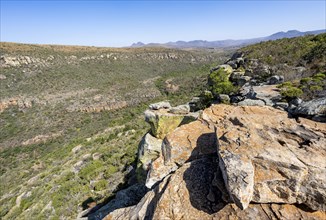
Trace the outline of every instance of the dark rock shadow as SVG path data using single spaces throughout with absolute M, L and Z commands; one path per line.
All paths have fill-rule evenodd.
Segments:
M 202 134 L 198 139 L 196 147 L 195 147 L 189 160 L 191 163 L 190 167 L 184 172 L 183 178 L 186 184 L 187 189 L 189 193 L 190 201 L 192 206 L 198 210 L 202 211 L 208 214 L 213 214 L 224 208 L 227 203 L 223 199 L 223 192 L 224 184 L 223 180 L 218 164 L 216 137 L 215 133 Z M 206 148 L 213 147 L 216 149 L 216 153 L 205 154 L 201 154 L 201 152 L 208 152 Z

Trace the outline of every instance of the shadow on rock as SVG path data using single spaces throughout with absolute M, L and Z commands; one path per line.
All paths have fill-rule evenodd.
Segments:
M 200 152 L 206 152 L 202 150 L 208 146 L 212 147 L 212 141 L 214 141 L 214 145 L 217 149 L 216 140 L 216 134 L 214 133 L 202 134 L 198 139 L 196 147 L 193 151 L 191 157 L 193 159 L 190 163 L 190 167 L 184 172 L 183 179 L 185 181 L 187 189 L 189 193 L 189 199 L 192 206 L 198 210 L 202 211 L 208 214 L 213 214 L 224 208 L 227 203 L 222 199 L 223 195 L 222 191 L 224 187 L 224 184 L 222 176 L 218 166 L 218 159 L 217 154 L 204 155 L 200 155 Z

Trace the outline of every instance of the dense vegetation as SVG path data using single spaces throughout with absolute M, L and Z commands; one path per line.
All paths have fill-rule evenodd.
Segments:
M 258 59 L 270 65 L 276 65 L 280 64 L 285 63 L 291 66 L 307 66 L 312 69 L 314 73 L 325 71 L 326 67 L 326 33 L 313 36 L 314 35 L 294 38 L 286 38 L 274 41 L 263 42 L 245 47 L 240 50 L 245 53 L 248 58 Z
M 151 102 L 169 99 L 173 104 L 184 103 L 203 89 L 206 82 L 206 76 L 211 66 L 225 60 L 228 55 L 219 51 L 186 51 L 155 48 L 123 49 L 28 45 L 1 43 L 0 54 L 4 57 L 14 57 L 27 56 L 36 62 L 14 66 L 1 67 L 0 94 L 1 103 L 0 122 L 0 160 L 1 174 L 0 215 L 2 219 L 66 219 L 75 218 L 78 212 L 94 202 L 99 203 L 112 195 L 116 189 L 122 187 L 126 176 L 132 171 L 130 167 L 135 159 L 137 147 L 141 138 L 149 128 L 144 122 L 142 113 Z M 112 109 L 102 109 L 108 106 Z M 0 64 L 4 64 L 3 57 Z

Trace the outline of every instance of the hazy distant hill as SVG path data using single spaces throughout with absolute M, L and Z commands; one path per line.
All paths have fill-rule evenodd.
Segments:
M 322 29 L 324 30 L 319 30 L 302 32 L 295 30 L 290 30 L 286 32 L 278 32 L 269 36 L 265 37 L 237 40 L 231 40 L 231 39 L 216 41 L 195 40 L 193 41 L 182 41 L 170 42 L 161 44 L 157 43 L 152 43 L 146 44 L 139 42 L 132 44 L 131 47 L 159 47 L 182 48 L 220 48 L 235 47 L 248 45 L 256 43 L 263 41 L 274 40 L 285 38 L 289 38 L 302 36 L 307 35 L 313 35 L 322 33 L 326 33 L 326 29 Z

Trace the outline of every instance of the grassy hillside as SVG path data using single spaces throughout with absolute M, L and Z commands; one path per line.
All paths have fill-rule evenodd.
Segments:
M 326 33 L 313 36 L 313 35 L 301 37 L 293 38 L 286 38 L 274 41 L 262 42 L 258 44 L 248 46 L 240 49 L 240 51 L 244 52 L 248 58 L 254 59 L 258 59 L 270 65 L 286 64 L 292 66 L 304 66 L 311 70 L 313 73 L 317 72 L 321 72 L 326 70 Z
M 206 82 L 206 76 L 211 66 L 223 62 L 230 53 L 221 51 L 189 50 L 191 51 L 157 48 L 106 48 L 18 44 L 10 43 L 0 43 L 0 50 L 0 168 L 1 191 L 0 196 L 0 215 L 2 219 L 72 219 L 76 217 L 77 212 L 94 202 L 98 203 L 109 197 L 124 181 L 125 177 L 130 171 L 130 166 L 134 160 L 138 143 L 143 135 L 149 128 L 144 122 L 142 114 L 149 103 L 166 99 L 170 99 L 173 104 L 183 103 L 199 92 Z

